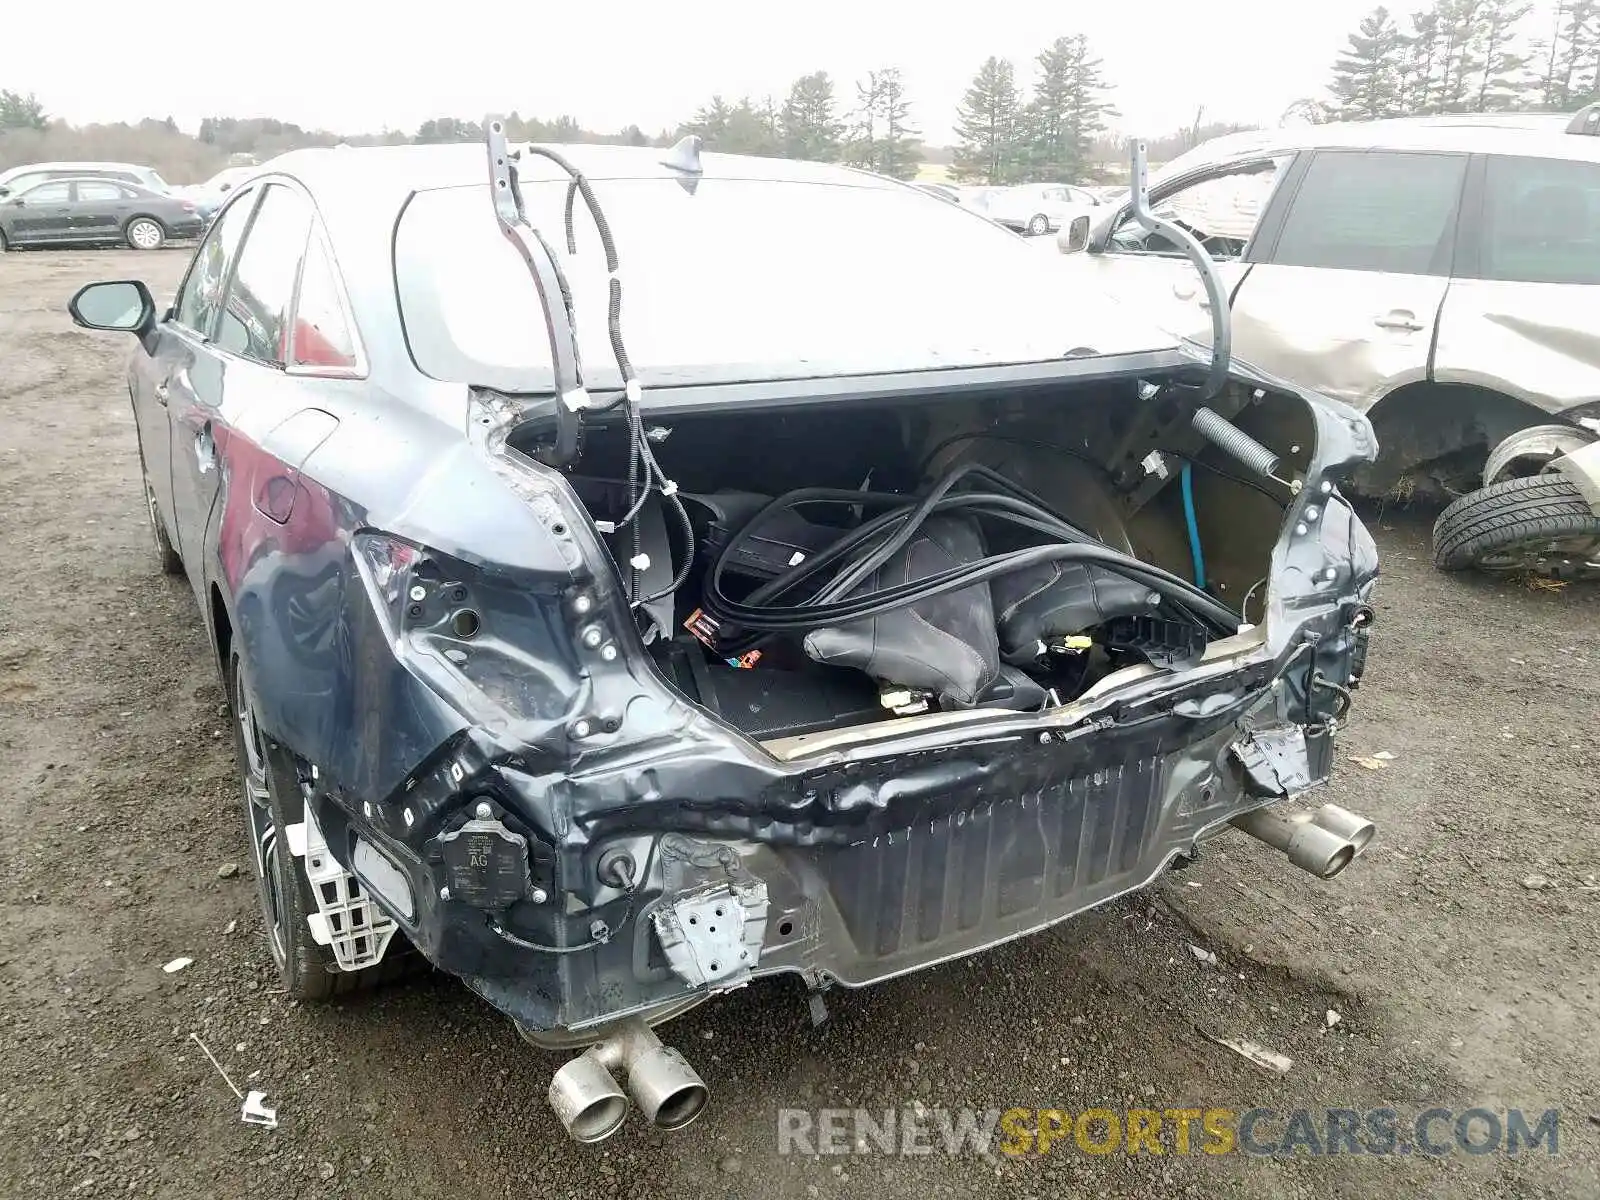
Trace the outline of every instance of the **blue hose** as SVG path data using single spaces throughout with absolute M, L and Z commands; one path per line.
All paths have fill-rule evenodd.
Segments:
M 1182 468 L 1180 484 L 1184 513 L 1196 587 L 1203 590 L 1206 586 L 1205 566 L 1197 522 L 1192 480 L 1192 465 L 1186 462 Z

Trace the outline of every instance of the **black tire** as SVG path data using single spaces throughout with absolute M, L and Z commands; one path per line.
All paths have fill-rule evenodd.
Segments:
M 1041 236 L 1049 232 L 1049 220 L 1045 214 L 1036 214 L 1028 220 L 1026 231 L 1030 236 Z
M 229 655 L 226 677 L 250 856 L 267 943 L 285 990 L 292 999 L 314 1002 L 368 990 L 407 974 L 419 956 L 397 931 L 381 963 L 353 973 L 339 970 L 331 948 L 316 944 L 305 918 L 318 910 L 309 882 L 281 832 L 304 819 L 304 800 L 295 766 L 289 753 L 264 735 L 254 719 L 256 707 L 247 669 L 236 651 Z
M 124 227 L 124 237 L 128 245 L 135 250 L 152 251 L 163 247 L 167 239 L 167 232 L 162 222 L 153 217 L 140 215 L 131 218 Z
M 10 248 L 3 230 L 0 230 L 0 253 L 7 252 Z
M 160 514 L 144 462 L 141 448 L 140 457 L 141 481 L 145 494 L 148 517 L 160 567 L 163 573 L 169 575 L 180 575 L 184 573 L 183 561 L 173 544 Z
M 1441 513 L 1433 528 L 1433 554 L 1436 567 L 1449 572 L 1474 568 L 1492 572 L 1549 569 L 1549 560 L 1583 552 L 1583 542 L 1593 543 L 1592 549 L 1600 551 L 1600 515 L 1596 514 L 1571 480 L 1556 473 L 1506 479 L 1458 498 Z

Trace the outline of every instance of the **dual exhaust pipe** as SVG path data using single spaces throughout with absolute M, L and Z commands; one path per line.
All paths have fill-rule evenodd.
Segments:
M 1254 810 L 1230 819 L 1233 826 L 1284 853 L 1292 864 L 1322 879 L 1334 878 L 1366 848 L 1377 830 L 1372 821 L 1337 805 L 1326 804 L 1317 809 L 1299 809 L 1284 813 L 1274 806 Z
M 704 1111 L 710 1094 L 701 1077 L 676 1049 L 664 1045 L 644 1021 L 636 1018 L 623 1022 L 612 1033 L 554 1073 L 546 1098 L 569 1135 L 580 1143 L 596 1143 L 614 1134 L 626 1119 L 630 1095 L 648 1120 L 662 1130 L 679 1130 L 689 1125 Z M 617 1085 L 617 1074 L 626 1078 L 627 1094 Z
M 615 1133 L 626 1119 L 631 1098 L 650 1122 L 662 1130 L 684 1129 L 702 1114 L 709 1100 L 709 1089 L 679 1051 L 663 1044 L 644 1020 L 634 1017 L 618 1025 L 610 1034 L 555 1072 L 548 1090 L 548 1101 L 567 1133 L 579 1143 L 598 1143 Z M 1377 831 L 1374 822 L 1337 805 L 1326 804 L 1315 810 L 1301 809 L 1284 812 L 1274 805 L 1235 816 L 1230 824 L 1285 854 L 1293 865 L 1326 880 L 1339 874 L 1364 850 Z M 627 1092 L 616 1083 L 619 1073 L 626 1080 Z

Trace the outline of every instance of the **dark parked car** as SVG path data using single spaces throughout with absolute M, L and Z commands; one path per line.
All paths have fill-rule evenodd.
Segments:
M 53 179 L 0 198 L 0 250 L 26 246 L 82 244 L 125 244 L 139 250 L 157 250 L 170 239 L 195 238 L 204 232 L 207 222 L 195 203 L 123 181 L 100 177 Z
M 231 194 L 165 312 L 132 280 L 89 285 L 69 305 L 79 325 L 137 334 L 129 378 L 152 528 L 162 564 L 191 585 L 235 716 L 243 805 L 270 950 L 289 996 L 319 999 L 379 980 L 419 953 L 511 1017 L 535 1045 L 586 1050 L 555 1072 L 548 1098 L 571 1136 L 593 1142 L 617 1129 L 632 1098 L 659 1127 L 686 1126 L 707 1099 L 700 1076 L 650 1028 L 711 996 L 781 972 L 801 978 L 819 1015 L 826 988 L 863 986 L 1032 933 L 1153 881 L 1212 837 L 1241 828 L 1323 878 L 1343 870 L 1374 830 L 1347 810 L 1285 803 L 1323 780 L 1364 661 L 1376 552 L 1338 482 L 1377 452 L 1365 417 L 1218 355 L 1211 363 L 1092 295 L 1063 295 L 1059 263 L 985 220 L 890 180 L 826 165 L 625 147 L 524 148 L 515 163 L 491 121 L 488 151 L 471 145 L 295 151 Z

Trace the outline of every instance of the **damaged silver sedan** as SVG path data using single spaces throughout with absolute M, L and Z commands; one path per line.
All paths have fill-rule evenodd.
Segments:
M 617 1130 L 633 1101 L 659 1127 L 686 1126 L 707 1102 L 703 1080 L 652 1028 L 709 997 L 782 972 L 802 978 L 819 1013 L 828 988 L 860 987 L 1026 936 L 1152 882 L 1210 838 L 1240 828 L 1322 878 L 1348 866 L 1374 830 L 1355 813 L 1285 803 L 1323 780 L 1365 659 L 1377 556 L 1339 485 L 1377 452 L 1364 416 L 1228 359 L 1225 304 L 1212 353 L 1176 343 L 1101 296 L 1064 284 L 1056 265 L 984 219 L 899 182 L 819 165 L 617 147 L 509 147 L 492 121 L 487 146 L 299 151 L 234 191 L 165 313 L 134 280 L 90 285 L 70 305 L 79 324 L 139 335 L 129 377 L 153 532 L 163 565 L 192 585 L 236 716 L 242 797 L 270 949 L 290 995 L 316 999 L 363 986 L 420 957 L 459 977 L 541 1046 L 582 1051 L 555 1074 L 548 1098 L 571 1136 L 593 1142 Z

